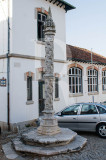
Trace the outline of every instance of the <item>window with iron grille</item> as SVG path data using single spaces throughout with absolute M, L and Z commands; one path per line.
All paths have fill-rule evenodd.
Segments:
M 103 91 L 106 91 L 106 70 L 102 72 L 102 87 Z
M 82 70 L 81 69 L 76 67 L 73 67 L 69 69 L 69 89 L 70 93 L 74 94 L 78 93 L 82 93 Z
M 88 69 L 88 92 L 97 92 L 98 90 L 98 71 L 94 69 L 90 69 L 89 71 Z
M 46 20 L 46 16 L 47 17 L 45 14 L 41 13 L 38 12 L 38 40 L 40 41 L 44 41 L 44 31 L 43 33 L 44 28 L 44 24 Z
M 29 77 L 28 75 L 27 80 L 27 100 L 30 101 L 32 100 L 32 77 Z
M 59 78 L 57 77 L 55 77 L 55 98 L 59 98 Z

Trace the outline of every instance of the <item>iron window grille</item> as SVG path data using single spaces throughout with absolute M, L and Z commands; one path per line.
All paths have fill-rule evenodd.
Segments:
M 102 87 L 103 91 L 106 91 L 106 70 L 102 72 Z
M 82 92 L 82 70 L 81 69 L 76 67 L 73 67 L 69 69 L 69 92 L 73 94 L 83 93 Z
M 44 30 L 44 26 L 46 19 L 47 16 L 45 14 L 38 12 L 38 40 L 41 41 L 45 41 L 44 31 L 42 30 Z
M 94 69 L 90 69 L 89 71 L 88 69 L 88 92 L 97 92 L 98 90 L 98 71 Z

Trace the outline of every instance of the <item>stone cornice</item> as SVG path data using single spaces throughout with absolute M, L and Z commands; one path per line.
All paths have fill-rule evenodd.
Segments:
M 7 55 L 5 53 L 4 55 L 0 55 L 0 59 L 8 58 L 7 57 Z
M 36 56 L 32 56 L 19 54 L 18 54 L 13 53 L 9 54 L 10 59 L 11 57 L 18 58 L 28 59 L 35 60 L 44 60 L 46 58 Z M 54 59 L 54 62 L 61 63 L 66 63 L 68 62 L 64 60 Z M 0 59 L 8 58 L 7 57 L 7 55 L 5 53 L 4 55 L 0 55 Z

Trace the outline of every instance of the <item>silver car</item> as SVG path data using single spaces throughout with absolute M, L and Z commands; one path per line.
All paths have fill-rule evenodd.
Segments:
M 104 138 L 106 138 L 106 105 L 99 104 L 95 103 L 78 103 L 80 104 L 75 104 L 67 107 L 61 111 L 55 114 L 55 115 L 57 118 L 60 126 L 62 125 L 67 126 L 68 123 L 68 125 L 72 130 L 83 131 L 91 131 L 96 132 L 100 136 Z

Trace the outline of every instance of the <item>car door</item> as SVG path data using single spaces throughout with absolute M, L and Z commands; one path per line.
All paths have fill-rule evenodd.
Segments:
M 59 126 L 63 127 L 67 127 L 73 130 L 78 130 L 78 114 L 80 106 L 81 105 L 73 105 L 65 109 L 61 112 L 61 116 L 58 117 Z
M 96 124 L 100 121 L 100 117 L 97 109 L 95 105 L 91 104 L 82 104 L 81 111 L 80 109 L 80 114 L 78 116 L 78 126 L 80 131 L 95 131 L 96 127 Z

